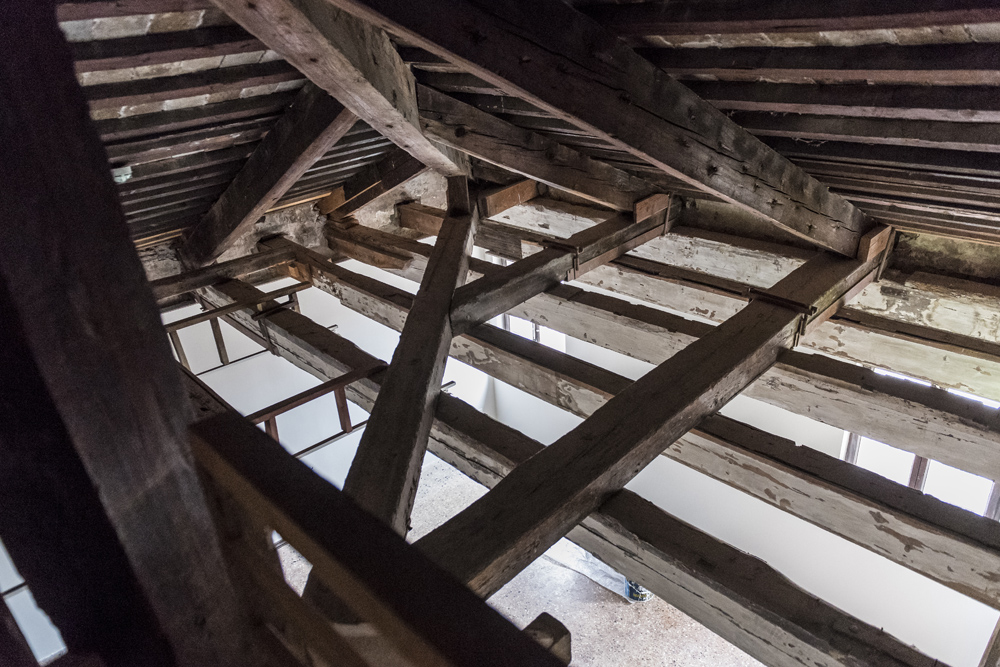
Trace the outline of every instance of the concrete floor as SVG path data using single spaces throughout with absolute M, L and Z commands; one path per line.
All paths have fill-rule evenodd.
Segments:
M 542 612 L 549 612 L 572 632 L 573 667 L 621 667 L 632 666 L 655 667 L 757 667 L 761 664 L 659 598 L 633 604 L 571 568 L 547 556 L 542 556 L 490 599 L 488 603 L 522 629 Z M 429 532 L 485 493 L 485 489 L 432 455 L 427 455 L 412 517 L 412 529 L 407 539 L 411 542 Z M 300 592 L 309 569 L 308 563 L 286 546 L 280 550 L 287 579 Z

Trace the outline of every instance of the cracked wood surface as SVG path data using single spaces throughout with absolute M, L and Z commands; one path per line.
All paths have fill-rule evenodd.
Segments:
M 319 87 L 326 91 L 374 129 L 427 166 L 448 175 L 461 175 L 464 170 L 460 159 L 449 156 L 424 136 L 419 126 L 414 79 L 383 31 L 348 14 L 321 0 L 256 0 L 250 3 L 239 0 L 212 0 L 234 20 L 293 65 Z
M 332 0 L 339 7 L 384 28 L 570 124 L 663 170 L 669 175 L 738 206 L 820 246 L 853 257 L 861 236 L 871 225 L 862 212 L 752 136 L 583 14 L 556 0 L 526 4 L 511 0 L 476 2 L 462 0 L 398 3 L 387 0 Z

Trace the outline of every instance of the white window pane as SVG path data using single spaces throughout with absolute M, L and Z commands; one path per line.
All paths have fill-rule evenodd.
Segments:
M 513 316 L 509 316 L 510 326 L 510 331 L 513 333 L 533 341 L 534 331 L 532 323 L 526 320 Z
M 894 448 L 877 441 L 866 438 L 861 438 L 857 465 L 903 485 L 908 485 L 913 462 L 915 458 L 914 454 Z
M 546 327 L 540 327 L 540 343 L 561 352 L 566 352 L 566 335 L 560 332 L 555 331 Z
M 931 461 L 928 470 L 924 492 L 933 495 L 943 501 L 963 508 L 981 515 L 985 512 L 992 487 L 991 480 L 951 467 L 936 461 Z

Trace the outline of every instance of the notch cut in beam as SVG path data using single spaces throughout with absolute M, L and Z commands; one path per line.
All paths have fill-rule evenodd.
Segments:
M 216 203 L 188 233 L 179 252 L 193 265 L 203 265 L 215 260 L 243 235 L 299 180 L 301 176 L 354 126 L 357 117 L 315 85 L 307 85 L 300 92 L 290 108 L 268 133 Z
M 861 236 L 872 224 L 861 211 L 752 136 L 677 81 L 641 57 L 602 26 L 559 0 L 543 0 L 533 3 L 529 13 L 515 0 L 498 0 L 487 5 L 463 0 L 417 0 L 403 4 L 389 0 L 330 0 L 339 7 L 457 65 L 465 71 L 581 130 L 658 168 L 673 177 L 735 205 L 821 247 L 854 257 Z M 474 31 L 453 29 L 455 25 L 476 26 Z
M 377 131 L 425 165 L 449 176 L 463 175 L 467 167 L 461 158 L 441 149 L 424 136 L 419 126 L 413 77 L 382 30 L 341 11 L 324 0 L 256 0 L 252 3 L 241 0 L 212 0 L 228 15 L 294 66 L 315 84 L 326 91 Z

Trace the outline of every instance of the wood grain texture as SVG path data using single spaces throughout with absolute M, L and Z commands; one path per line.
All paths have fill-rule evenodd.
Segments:
M 69 510 L 62 519 L 33 525 L 40 538 L 58 541 L 62 525 L 68 535 L 92 530 L 100 546 L 75 553 L 67 540 L 65 558 L 46 562 L 62 571 L 50 601 L 70 597 L 73 589 L 94 588 L 90 601 L 73 622 L 56 613 L 70 635 L 75 622 L 95 632 L 94 639 L 72 638 L 73 643 L 97 642 L 109 665 L 166 664 L 257 665 L 240 605 L 226 573 L 216 536 L 187 447 L 186 430 L 190 415 L 173 357 L 140 262 L 131 243 L 104 152 L 93 127 L 51 4 L 26 1 L 5 4 L 0 30 L 0 93 L 6 101 L 0 114 L 0 140 L 19 157 L 0 163 L 0 212 L 20 223 L 5 229 L 0 247 L 0 292 L 5 300 L 4 328 L 21 331 L 19 360 L 35 371 L 20 377 L 49 398 L 23 410 L 20 439 L 38 430 L 29 450 L 39 456 L 42 444 L 56 452 L 68 486 L 60 489 L 58 474 L 39 487 L 57 494 L 33 506 L 44 511 Z M 20 501 L 0 503 L 4 507 L 25 507 L 30 488 Z M 28 578 L 37 596 L 46 585 Z M 15 556 L 23 574 L 30 564 Z M 36 195 L 48 183 L 49 196 Z M 18 403 L 3 399 L 6 411 Z M 43 609 L 50 604 L 39 595 Z M 34 556 L 40 567 L 47 561 Z
M 357 117 L 321 89 L 311 85 L 303 88 L 286 114 L 274 125 L 226 190 L 199 223 L 188 232 L 180 252 L 192 265 L 204 265 L 219 257 L 284 195 L 314 163 L 329 151 L 355 124 Z
M 337 6 L 390 31 L 547 112 L 588 134 L 647 162 L 690 185 L 739 206 L 827 249 L 854 256 L 858 239 L 871 224 L 862 213 L 776 153 L 761 144 L 710 105 L 637 54 L 604 28 L 558 0 L 532 4 L 530 13 L 513 1 L 483 3 L 454 0 L 445 2 L 400 4 L 385 0 L 336 0 Z M 561 26 L 557 33 L 550 26 Z
M 252 4 L 236 0 L 212 0 L 237 22 L 267 45 L 372 127 L 429 167 L 449 175 L 460 175 L 463 169 L 427 139 L 419 128 L 414 80 L 384 33 L 376 27 L 367 24 L 321 0 L 261 0 Z
M 384 380 L 383 384 L 344 484 L 344 491 L 363 508 L 403 536 L 408 532 L 410 516 L 449 349 L 454 335 L 450 317 L 454 291 L 466 281 L 478 214 L 477 209 L 469 210 L 467 190 L 462 203 L 460 195 L 450 196 L 450 213 L 444 222 L 428 261 L 426 270 Z M 459 177 L 463 183 L 449 183 L 449 188 L 467 189 L 464 178 Z

